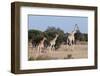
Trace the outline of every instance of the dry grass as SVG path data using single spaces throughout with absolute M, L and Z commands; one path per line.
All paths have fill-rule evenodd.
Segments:
M 30 45 L 28 48 L 28 54 L 29 58 L 28 56 L 29 60 L 45 60 L 58 59 L 73 59 L 86 58 L 88 57 L 88 48 L 87 43 L 83 44 L 80 44 L 74 45 L 74 47 L 72 51 L 71 48 L 67 48 L 67 45 L 61 45 L 60 48 L 54 51 L 49 51 L 49 49 L 47 48 L 43 50 L 45 52 L 39 53 L 38 53 L 36 48 L 32 48 Z

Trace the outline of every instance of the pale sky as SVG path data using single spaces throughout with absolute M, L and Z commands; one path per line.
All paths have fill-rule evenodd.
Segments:
M 44 31 L 49 27 L 47 26 L 51 26 L 62 29 L 65 33 L 67 32 L 71 32 L 73 29 L 75 24 L 77 24 L 78 25 L 81 32 L 84 33 L 88 33 L 88 17 L 84 17 L 72 16 L 53 16 L 39 15 L 29 15 L 28 18 L 28 28 L 30 29 L 34 29 L 42 31 Z

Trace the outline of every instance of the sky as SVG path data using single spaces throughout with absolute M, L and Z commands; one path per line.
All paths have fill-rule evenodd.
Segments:
M 44 31 L 49 27 L 54 27 L 62 29 L 65 33 L 68 32 L 69 32 L 73 31 L 75 23 L 76 24 L 77 24 L 80 30 L 80 32 L 84 33 L 88 33 L 88 17 L 84 17 L 74 16 L 54 16 L 40 15 L 28 15 L 28 26 L 29 30 L 32 29 L 41 30 L 39 31 Z

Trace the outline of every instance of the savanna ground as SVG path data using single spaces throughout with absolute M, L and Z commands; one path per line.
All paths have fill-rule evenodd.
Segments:
M 47 48 L 43 49 L 43 52 L 39 53 L 36 48 L 33 48 L 31 44 L 32 43 L 29 43 L 28 50 L 28 60 L 47 60 L 62 59 L 72 59 L 87 58 L 88 56 L 88 46 L 87 42 L 81 42 L 75 45 L 74 46 L 72 51 L 71 48 L 72 47 L 69 47 L 67 48 L 68 45 L 66 45 L 62 44 L 59 48 L 53 51 L 49 51 L 49 49 Z

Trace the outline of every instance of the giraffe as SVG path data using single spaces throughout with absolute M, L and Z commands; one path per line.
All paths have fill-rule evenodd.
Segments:
M 59 35 L 57 33 L 54 39 L 50 41 L 50 51 L 55 49 L 55 47 L 56 41 Z
M 44 41 L 48 39 L 45 37 L 40 41 L 40 42 L 37 47 L 38 52 L 41 53 L 41 52 L 44 47 Z
M 72 50 L 74 46 L 73 45 L 75 42 L 75 33 L 78 32 L 76 31 L 80 29 L 78 28 L 77 24 L 75 24 L 74 30 L 70 33 L 69 34 L 67 40 L 67 44 L 71 47 L 71 51 Z

